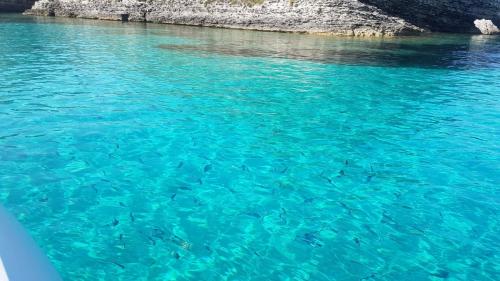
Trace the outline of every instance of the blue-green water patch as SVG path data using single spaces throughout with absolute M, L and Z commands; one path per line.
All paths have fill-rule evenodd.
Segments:
M 495 37 L 458 36 L 365 40 L 204 28 L 0 15 L 0 201 L 24 224 L 67 280 L 495 280 L 499 272 L 499 238 L 500 88 L 499 39 Z

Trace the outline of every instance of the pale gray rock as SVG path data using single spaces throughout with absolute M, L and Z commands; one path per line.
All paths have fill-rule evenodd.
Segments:
M 482 19 L 480 20 L 476 20 L 474 21 L 474 25 L 479 29 L 482 34 L 489 35 L 500 33 L 500 32 L 499 28 L 490 20 Z
M 49 15 L 116 20 L 120 20 L 123 13 L 129 14 L 128 21 L 145 21 L 163 23 L 208 26 L 275 31 L 302 32 L 355 36 L 386 36 L 418 34 L 426 30 L 397 17 L 389 15 L 374 6 L 362 3 L 357 0 L 145 0 L 141 1 L 137 0 L 40 0 L 25 14 L 38 15 Z
M 262 30 L 275 31 L 300 32 L 355 36 L 381 36 L 414 35 L 431 31 L 460 32 L 472 32 L 475 28 L 472 22 L 475 18 L 486 17 L 497 21 L 500 16 L 500 0 L 40 0 L 25 14 L 36 15 L 48 15 L 113 20 L 146 21 L 150 22 Z

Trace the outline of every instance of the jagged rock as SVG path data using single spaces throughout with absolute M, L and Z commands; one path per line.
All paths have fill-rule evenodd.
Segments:
M 479 29 L 482 34 L 489 35 L 500 33 L 500 32 L 499 28 L 490 20 L 482 19 L 480 20 L 476 20 L 474 21 L 474 25 Z
M 430 31 L 461 32 L 471 32 L 475 29 L 472 23 L 475 18 L 486 17 L 497 21 L 500 16 L 500 0 L 40 0 L 26 13 L 33 15 L 48 15 L 115 20 L 123 20 L 121 15 L 128 14 L 128 21 L 148 21 L 152 22 L 250 29 L 277 31 L 304 32 L 356 36 L 379 36 L 412 35 Z
M 56 16 L 74 16 L 86 18 L 121 20 L 121 14 L 129 14 L 128 21 L 148 21 L 152 22 L 237 28 L 276 31 L 307 32 L 355 36 L 412 35 L 426 31 L 397 17 L 383 13 L 379 8 L 362 3 L 357 0 L 176 0 L 154 1 L 124 0 L 120 1 L 108 0 L 40 0 L 25 14 L 38 15 L 47 15 L 49 11 L 53 11 Z

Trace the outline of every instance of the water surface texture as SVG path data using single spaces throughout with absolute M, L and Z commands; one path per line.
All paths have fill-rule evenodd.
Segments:
M 15 214 L 45 251 L 65 280 L 498 280 L 500 269 L 500 37 L 444 35 L 418 38 L 367 40 L 178 26 L 108 22 L 0 15 L 0 202 Z

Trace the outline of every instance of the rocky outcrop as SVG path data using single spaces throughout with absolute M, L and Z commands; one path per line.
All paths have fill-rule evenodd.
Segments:
M 32 7 L 36 0 L 0 0 L 0 12 L 22 12 Z
M 40 0 L 27 14 L 53 14 L 57 16 L 72 16 L 88 18 L 121 20 L 121 14 L 128 14 L 128 21 L 149 21 L 153 22 L 225 27 L 277 31 L 329 33 L 344 35 L 367 36 L 414 34 L 425 31 L 397 17 L 387 15 L 377 8 L 360 2 L 356 0 L 163 0 L 149 1 L 127 0 L 120 1 L 108 0 Z
M 361 2 L 376 6 L 385 12 L 391 15 L 395 15 L 414 25 L 433 31 L 444 32 L 453 32 L 457 33 L 462 32 L 478 32 L 473 23 L 475 19 L 482 18 L 490 19 L 494 22 L 500 21 L 500 0 L 360 0 Z
M 474 22 L 475 26 L 479 29 L 482 34 L 489 35 L 500 33 L 500 32 L 499 28 L 495 25 L 493 23 L 491 20 L 487 20 L 484 19 L 480 20 L 475 20 Z
M 49 15 L 114 20 L 146 21 L 164 23 L 211 26 L 278 31 L 307 32 L 357 36 L 411 35 L 429 31 L 471 31 L 475 29 L 471 17 L 476 18 L 487 17 L 495 21 L 499 19 L 500 0 L 40 0 L 26 13 L 33 15 Z

